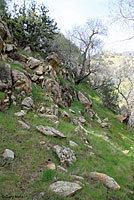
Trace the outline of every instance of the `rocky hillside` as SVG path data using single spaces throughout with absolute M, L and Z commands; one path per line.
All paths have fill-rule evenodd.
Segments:
M 133 175 L 134 165 L 134 147 L 133 130 L 121 123 L 112 112 L 104 108 L 100 99 L 96 92 L 90 89 L 89 85 L 85 82 L 76 86 L 70 73 L 65 68 L 54 52 L 44 60 L 37 54 L 33 54 L 28 46 L 25 50 L 18 49 L 6 39 L 7 34 L 5 28 L 1 29 L 6 32 L 2 39 L 1 48 L 0 77 L 0 153 L 0 199 L 41 200 L 61 200 L 65 199 L 80 200 L 114 199 L 123 200 L 132 200 L 134 196 L 134 179 Z M 9 44 L 11 48 L 4 48 Z

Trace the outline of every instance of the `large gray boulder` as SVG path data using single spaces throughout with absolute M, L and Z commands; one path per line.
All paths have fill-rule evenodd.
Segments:
M 12 81 L 11 70 L 11 66 L 9 64 L 5 63 L 0 63 L 0 90 L 2 90 L 2 91 L 6 89 L 10 89 L 12 86 Z
M 58 181 L 54 183 L 49 186 L 50 189 L 54 192 L 60 195 L 65 196 L 69 196 L 74 194 L 78 191 L 82 189 L 82 188 L 79 184 L 71 182 L 63 181 Z

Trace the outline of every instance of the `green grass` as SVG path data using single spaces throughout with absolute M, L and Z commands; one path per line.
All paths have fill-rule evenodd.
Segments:
M 0 92 L 0 100 L 3 104 L 3 102 L 5 98 L 5 93 L 1 91 Z
M 27 51 L 20 49 L 18 49 L 18 52 L 23 55 L 25 56 L 29 56 L 28 55 Z
M 55 171 L 50 169 L 45 169 L 47 170 L 44 170 L 41 178 L 42 182 L 44 182 L 51 183 L 54 179 L 55 175 Z
M 84 106 L 76 99 L 70 108 L 74 110 L 76 114 L 71 114 L 68 108 L 64 109 L 69 113 L 71 119 L 81 116 L 79 112 L 80 110 L 87 121 L 84 127 L 92 134 L 84 136 L 93 148 L 92 150 L 86 146 L 80 135 L 75 135 L 75 129 L 77 126 L 65 121 L 60 118 L 58 130 L 62 132 L 67 138 L 62 139 L 43 135 L 35 129 L 37 125 L 51 126 L 56 128 L 56 125 L 51 121 L 38 115 L 38 110 L 44 100 L 49 106 L 53 103 L 46 99 L 46 91 L 39 86 L 41 85 L 33 85 L 33 97 L 35 106 L 34 110 L 29 112 L 22 119 L 32 127 L 29 130 L 23 129 L 14 113 L 20 111 L 21 107 L 17 106 L 11 105 L 10 109 L 4 113 L 0 112 L 0 156 L 6 148 L 11 149 L 15 154 L 15 159 L 9 163 L 7 163 L 2 167 L 0 167 L 0 198 L 11 196 L 15 199 L 15 196 L 21 196 L 20 200 L 28 200 L 42 192 L 46 193 L 42 199 L 59 200 L 95 200 L 106 199 L 107 190 L 101 182 L 90 180 L 89 173 L 93 171 L 104 173 L 114 178 L 121 187 L 120 191 L 109 191 L 109 200 L 133 200 L 134 198 L 132 192 L 134 192 L 134 178 L 133 174 L 134 168 L 134 148 L 134 136 L 133 138 L 134 130 L 120 123 L 119 121 L 113 113 L 103 107 L 96 91 L 91 90 L 87 84 L 83 83 L 75 87 L 76 91 L 86 92 L 88 96 L 93 102 L 93 108 L 102 120 L 108 117 L 109 128 L 102 128 L 96 121 L 96 119 L 92 121 L 88 115 L 84 110 L 85 110 Z M 64 197 L 54 194 L 49 190 L 49 186 L 54 180 L 55 175 L 57 180 L 72 181 L 72 182 L 76 180 L 72 178 L 72 174 L 85 177 L 81 182 L 83 189 L 75 194 L 74 196 Z M 77 158 L 77 160 L 71 167 L 65 166 L 68 171 L 67 173 L 60 171 L 57 167 L 59 164 L 59 160 L 53 151 L 47 147 L 50 145 L 59 145 L 69 147 L 74 150 Z M 55 171 L 48 169 L 46 165 L 50 162 L 55 163 L 56 167 Z M 75 142 L 79 145 L 73 148 L 69 146 L 69 141 L 71 140 Z M 129 150 L 130 152 L 127 156 L 121 152 L 124 150 Z M 103 139 L 106 134 L 109 138 L 108 142 Z M 43 140 L 46 144 L 40 144 Z M 89 154 L 93 151 L 94 155 Z M 59 111 L 64 110 L 60 108 Z

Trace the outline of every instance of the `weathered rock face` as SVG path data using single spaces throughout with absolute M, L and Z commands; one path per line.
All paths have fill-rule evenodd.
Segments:
M 12 81 L 11 70 L 11 66 L 8 64 L 4 63 L 0 63 L 0 90 L 2 90 L 2 91 L 6 89 L 10 89 L 12 86 Z
M 106 174 L 94 172 L 91 172 L 89 175 L 91 178 L 101 181 L 105 186 L 113 190 L 119 190 L 120 188 L 120 187 L 116 181 L 112 178 L 106 175 Z
M 71 182 L 63 181 L 58 181 L 56 182 L 52 184 L 51 184 L 49 188 L 54 192 L 61 195 L 66 196 L 72 195 L 76 193 L 78 191 L 82 189 L 82 188 L 79 184 Z
M 32 92 L 32 86 L 31 81 L 24 73 L 17 70 L 13 70 L 12 72 L 13 82 L 13 86 L 16 90 L 20 92 L 23 91 L 26 93 L 24 94 L 31 94 Z
M 12 85 L 11 67 L 9 64 L 4 63 L 0 63 L 0 111 L 3 111 L 9 108 L 10 102 L 11 91 Z
M 5 23 L 0 20 L 0 54 L 4 49 L 6 52 L 6 47 L 4 47 L 8 44 L 10 44 L 12 47 L 11 43 L 12 45 L 12 41 L 10 33 Z
M 70 166 L 72 165 L 72 163 L 76 161 L 76 157 L 74 151 L 69 148 L 68 148 L 64 146 L 62 147 L 58 145 L 57 145 L 53 147 L 54 152 L 56 153 L 60 160 L 61 164 L 64 164 L 62 165 L 66 164 Z
M 48 63 L 55 69 L 59 72 L 60 71 L 60 67 L 58 66 L 62 63 L 61 62 L 58 58 L 58 55 L 55 53 L 51 54 L 51 55 L 47 57 Z

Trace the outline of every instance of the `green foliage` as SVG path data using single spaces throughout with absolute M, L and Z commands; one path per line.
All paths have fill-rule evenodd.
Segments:
M 108 108 L 113 111 L 116 112 L 117 112 L 118 108 L 118 95 L 115 89 L 115 86 L 112 80 L 113 79 L 106 79 L 108 80 L 104 80 L 102 83 L 101 87 L 99 89 L 99 93 L 100 93 L 103 104 L 104 107 Z
M 28 55 L 27 51 L 20 49 L 18 49 L 18 52 L 23 55 L 25 56 L 29 56 Z
M 10 64 L 12 69 L 16 69 L 23 72 L 24 71 L 23 68 L 22 64 L 17 61 L 14 61 L 14 62 Z
M 3 102 L 5 98 L 5 93 L 1 91 L 0 92 L 0 101 Z
M 0 0 L 0 16 L 3 20 L 6 16 L 7 18 L 7 3 L 11 1 L 9 0 Z
M 41 177 L 42 182 L 47 182 L 48 183 L 52 182 L 55 176 L 55 171 L 50 169 L 46 169 L 46 171 L 45 169 L 42 175 L 42 179 Z
M 71 40 L 67 38 L 61 33 L 60 33 L 56 35 L 55 35 L 53 43 L 51 45 L 51 50 L 52 52 L 56 52 L 61 60 L 67 65 L 75 63 L 78 58 L 80 55 L 80 51 L 78 47 L 72 42 L 71 41 Z
M 6 20 L 8 25 L 14 36 L 14 39 L 17 40 L 18 44 L 22 46 L 24 46 L 28 45 L 34 50 L 42 50 L 46 51 L 46 47 L 50 46 L 48 41 L 53 39 L 54 35 L 57 31 L 57 25 L 52 18 L 51 20 L 48 14 L 48 11 L 44 5 L 37 6 L 35 2 L 31 3 L 29 7 L 30 8 L 26 8 L 25 3 L 21 8 L 17 5 L 14 5 L 14 9 L 10 14 L 8 19 Z

